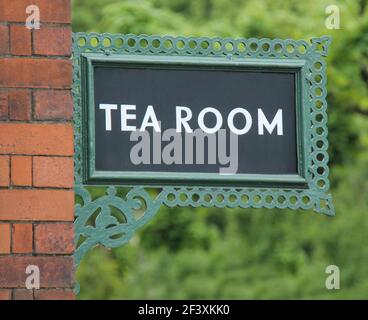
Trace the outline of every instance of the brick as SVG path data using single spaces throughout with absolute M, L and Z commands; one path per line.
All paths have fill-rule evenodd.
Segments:
M 12 120 L 30 120 L 31 118 L 31 91 L 29 90 L 10 90 L 8 95 L 9 103 L 9 118 Z
M 73 158 L 69 157 L 34 157 L 33 172 L 34 186 L 39 187 L 71 188 L 73 187 L 74 181 L 74 169 L 73 165 L 74 163 Z
M 9 33 L 8 26 L 4 25 L 0 25 L 0 54 L 9 54 Z M 1 16 L 1 12 L 0 14 Z
M 10 224 L 0 223 L 0 254 L 8 254 L 10 253 L 11 233 L 11 229 Z
M 75 300 L 75 295 L 73 291 L 71 290 L 58 290 L 56 289 L 44 290 L 40 289 L 42 290 L 35 290 L 34 294 L 35 298 L 35 300 Z
M 11 290 L 6 290 L 0 289 L 0 300 L 11 300 Z
M 55 290 L 50 289 L 52 290 L 36 290 L 35 293 L 35 300 L 75 300 L 75 295 L 73 291 L 71 290 L 61 290 L 53 289 Z
M 71 88 L 72 76 L 72 65 L 70 60 L 64 59 L 42 59 L 20 58 L 4 58 L 0 60 L 0 70 L 3 70 L 0 74 L 0 87 L 35 88 L 59 88 L 66 89 Z
M 69 90 L 35 90 L 34 94 L 35 106 L 34 115 L 35 119 L 40 120 L 71 120 L 73 116 L 73 101 L 71 93 Z
M 9 160 L 9 156 L 1 156 L 0 154 L 0 186 L 4 187 L 9 186 L 9 165 L 10 161 Z
M 71 124 L 46 124 L 24 123 L 0 123 L 0 154 L 52 155 L 72 156 L 74 151 L 73 142 L 73 128 Z
M 0 120 L 7 120 L 8 118 L 8 90 L 6 89 L 1 89 L 0 87 Z
M 11 159 L 11 184 L 15 186 L 31 186 L 32 184 L 32 157 L 30 156 L 12 156 Z
M 33 237 L 32 224 L 14 224 L 13 226 L 12 243 L 12 252 L 15 253 L 32 253 L 33 249 Z
M 0 287 L 5 288 L 24 288 L 26 279 L 30 275 L 25 273 L 27 266 L 31 265 L 38 266 L 40 273 L 40 288 L 71 288 L 74 283 L 74 264 L 72 256 L 52 256 L 44 257 L 22 256 L 0 256 Z
M 0 0 L 0 21 L 25 22 L 29 14 L 26 13 L 26 9 L 30 4 L 37 5 L 40 11 L 40 16 L 41 26 L 42 28 L 42 22 L 48 22 L 71 23 L 71 9 L 70 0 L 15 0 Z
M 42 224 L 36 225 L 35 230 L 35 249 L 36 253 L 51 254 L 69 254 L 73 253 L 74 249 L 74 231 L 72 223 L 56 223 L 52 224 Z
M 31 39 L 31 30 L 25 27 L 25 25 L 11 25 L 10 28 L 10 50 L 11 54 L 16 55 L 21 55 L 28 56 L 32 54 Z
M 70 27 L 43 27 L 34 31 L 34 53 L 38 55 L 48 55 L 67 56 L 71 56 L 72 38 L 72 33 Z
M 16 300 L 33 300 L 34 298 L 33 294 L 33 290 L 21 289 L 16 289 L 18 290 L 14 290 L 14 294 L 13 299 Z
M 23 190 L 19 189 L 3 190 L 0 189 L 0 220 L 39 221 L 73 221 L 74 211 L 74 192 L 71 190 Z

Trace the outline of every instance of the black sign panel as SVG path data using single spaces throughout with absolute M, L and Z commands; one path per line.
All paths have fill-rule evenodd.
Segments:
M 95 171 L 114 172 L 200 173 L 219 173 L 221 168 L 230 166 L 221 158 L 220 151 L 236 158 L 236 171 L 232 174 L 258 174 L 273 175 L 298 174 L 296 114 L 296 74 L 292 71 L 259 70 L 218 67 L 207 67 L 152 65 L 123 65 L 117 66 L 95 66 L 93 75 L 95 133 Z M 202 161 L 194 143 L 192 158 L 188 153 L 191 145 L 186 145 L 191 130 L 197 132 L 206 127 L 208 131 L 219 129 L 214 133 L 208 133 L 216 139 L 204 138 Z M 144 159 L 139 163 L 132 154 L 139 149 L 138 143 L 142 149 L 135 155 Z M 163 150 L 176 139 L 176 148 Z M 226 133 L 226 140 L 220 140 L 219 132 Z M 230 136 L 235 137 L 236 143 L 231 145 Z M 176 132 L 178 136 L 170 138 L 170 132 Z M 134 130 L 138 134 L 138 138 L 131 137 Z M 158 121 L 160 131 L 156 130 Z M 143 138 L 141 132 L 147 132 Z

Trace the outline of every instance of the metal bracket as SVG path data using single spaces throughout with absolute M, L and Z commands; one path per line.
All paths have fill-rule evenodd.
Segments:
M 98 244 L 110 248 L 118 247 L 128 242 L 136 231 L 155 216 L 162 204 L 171 207 L 179 206 L 208 207 L 274 208 L 313 209 L 320 214 L 335 215 L 331 197 L 329 193 L 327 139 L 326 65 L 324 58 L 331 40 L 329 37 L 313 38 L 308 42 L 304 40 L 206 38 L 134 35 L 83 33 L 75 33 L 73 37 L 73 81 L 75 149 L 75 192 L 76 196 L 75 227 L 75 240 L 76 244 L 75 261 L 77 266 L 86 252 Z M 234 60 L 238 58 L 266 59 L 284 59 L 305 60 L 307 64 L 303 68 L 303 104 L 307 105 L 303 125 L 308 135 L 306 143 L 307 177 L 308 189 L 206 187 L 168 186 L 149 187 L 145 186 L 112 186 L 104 185 L 92 186 L 83 184 L 83 171 L 82 128 L 84 121 L 82 109 L 81 64 L 81 55 L 87 53 L 103 53 L 107 55 L 124 55 L 169 56 L 220 57 Z

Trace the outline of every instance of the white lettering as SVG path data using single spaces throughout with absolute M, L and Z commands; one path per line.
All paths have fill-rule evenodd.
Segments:
M 206 107 L 208 108 L 205 108 L 199 113 L 198 118 L 198 123 L 200 128 L 205 132 L 210 134 L 215 133 L 221 128 L 223 121 L 221 113 L 216 109 L 211 107 Z M 213 113 L 215 115 L 216 119 L 216 125 L 212 128 L 208 128 L 204 123 L 204 117 L 206 113 L 210 113 L 209 112 Z
M 249 112 L 246 110 L 242 108 L 235 108 L 229 113 L 228 120 L 228 125 L 231 131 L 238 135 L 241 135 L 247 133 L 250 129 L 252 125 L 252 118 Z M 237 113 L 239 113 L 243 114 L 246 120 L 246 123 L 244 128 L 242 129 L 237 129 L 234 125 L 234 118 Z
M 99 107 L 100 110 L 105 110 L 105 130 L 107 131 L 111 131 L 111 110 L 117 110 L 118 107 L 117 104 L 100 104 Z
M 146 111 L 141 127 L 140 131 L 145 131 L 148 126 L 153 127 L 156 132 L 161 132 L 160 126 L 157 119 L 155 112 L 152 105 L 148 105 Z
M 274 118 L 271 123 L 269 123 L 264 114 L 262 110 L 263 109 L 258 109 L 258 131 L 259 135 L 263 135 L 264 131 L 263 127 L 266 127 L 267 131 L 271 134 L 275 127 L 277 127 L 277 135 L 283 135 L 283 124 L 282 109 L 278 109 L 278 110 Z
M 130 110 L 136 110 L 136 105 L 123 105 L 122 103 L 121 108 L 121 131 L 134 131 L 136 130 L 136 126 L 131 126 L 133 125 L 128 126 L 127 124 L 127 120 L 134 120 L 136 119 L 136 115 L 134 114 L 128 114 L 127 111 Z
M 193 131 L 192 130 L 187 122 L 192 118 L 192 112 L 190 108 L 182 106 L 176 106 L 176 128 L 177 132 L 182 132 L 182 126 L 184 127 L 186 132 L 190 133 Z M 186 116 L 184 118 L 182 115 L 182 111 L 186 112 Z

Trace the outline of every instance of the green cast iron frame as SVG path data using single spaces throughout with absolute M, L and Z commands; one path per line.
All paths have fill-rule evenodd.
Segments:
M 87 124 L 84 129 L 83 136 L 88 137 L 83 149 L 85 162 L 84 179 L 86 183 L 129 183 L 148 185 L 160 184 L 175 185 L 179 179 L 182 185 L 205 185 L 258 186 L 262 185 L 276 187 L 286 186 L 290 187 L 308 185 L 305 178 L 307 170 L 305 156 L 307 151 L 305 146 L 303 137 L 307 134 L 303 125 L 304 121 L 304 111 L 302 100 L 302 74 L 306 61 L 302 59 L 296 60 L 237 58 L 227 57 L 227 59 L 215 57 L 152 56 L 131 54 L 106 57 L 103 53 L 89 53 L 81 55 L 81 70 L 85 85 L 81 87 L 85 93 L 83 106 Z M 183 68 L 188 71 L 188 66 L 197 70 L 239 70 L 255 71 L 261 69 L 268 72 L 287 73 L 294 73 L 296 93 L 295 103 L 296 107 L 297 137 L 298 174 L 287 174 L 283 175 L 271 174 L 246 174 L 222 175 L 213 173 L 147 172 L 118 171 L 108 172 L 96 170 L 95 161 L 95 132 L 94 67 L 100 66 L 133 68 L 161 68 L 177 70 Z
M 331 39 L 327 37 L 313 38 L 309 41 L 302 40 L 205 38 L 160 36 L 83 33 L 74 33 L 73 38 L 73 86 L 74 108 L 75 160 L 75 192 L 76 196 L 75 217 L 75 264 L 78 265 L 83 257 L 89 250 L 97 245 L 113 248 L 121 246 L 128 242 L 137 230 L 143 226 L 154 217 L 162 205 L 170 207 L 181 206 L 231 208 L 271 208 L 312 209 L 316 212 L 332 216 L 335 212 L 329 191 L 328 143 L 327 137 L 326 66 L 325 59 Z M 292 176 L 274 180 L 263 176 L 243 177 L 249 184 L 240 185 L 235 187 L 224 182 L 208 184 L 199 182 L 189 185 L 185 183 L 177 184 L 163 180 L 152 183 L 146 180 L 127 180 L 121 185 L 122 176 L 101 176 L 102 180 L 95 183 L 86 182 L 91 164 L 90 153 L 87 136 L 91 129 L 88 125 L 88 96 L 92 93 L 86 84 L 92 65 L 95 61 L 102 63 L 109 61 L 124 62 L 179 63 L 235 65 L 262 68 L 272 67 L 279 71 L 285 68 L 297 68 L 298 149 L 299 176 L 294 186 Z M 253 183 L 263 180 L 264 184 L 258 185 Z

